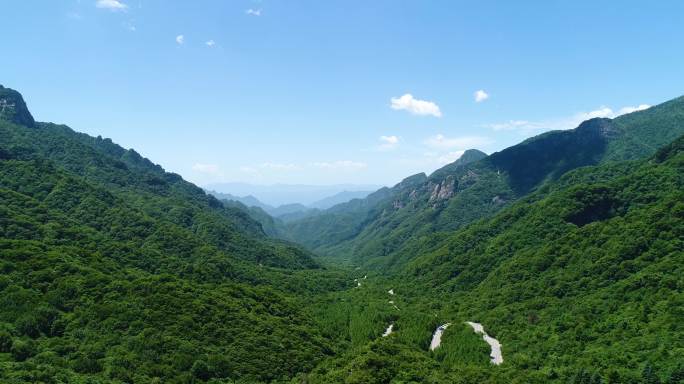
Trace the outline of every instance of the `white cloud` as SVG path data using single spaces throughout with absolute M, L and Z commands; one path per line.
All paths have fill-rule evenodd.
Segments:
M 567 117 L 561 118 L 536 121 L 520 120 L 510 120 L 507 122 L 491 124 L 486 126 L 496 131 L 507 130 L 514 130 L 526 134 L 550 130 L 562 130 L 575 128 L 584 121 L 594 118 L 615 118 L 622 115 L 651 108 L 648 104 L 641 104 L 637 106 L 628 106 L 621 108 L 617 111 L 603 105 L 596 110 L 579 112 Z
M 647 109 L 651 107 L 651 105 L 645 104 L 641 104 L 637 106 L 629 106 L 621 108 L 618 112 L 618 115 L 628 114 L 634 112 L 641 111 Z
M 181 45 L 184 44 L 184 35 L 178 35 L 175 40 L 177 44 Z
M 399 137 L 394 135 L 388 136 L 384 136 L 384 135 L 379 137 L 379 139 L 381 143 L 378 147 L 378 149 L 382 151 L 389 150 L 393 149 L 397 147 L 400 141 Z
M 454 149 L 454 148 L 465 149 L 473 148 L 479 146 L 488 144 L 491 142 L 488 138 L 476 136 L 469 136 L 448 138 L 441 134 L 437 134 L 428 138 L 424 142 L 425 145 L 431 148 L 443 150 Z
M 474 98 L 477 103 L 487 100 L 489 98 L 489 94 L 487 93 L 483 90 L 479 90 L 474 93 Z
M 118 0 L 97 0 L 96 4 L 94 5 L 98 8 L 105 9 L 112 11 L 124 11 L 129 7 L 126 4 Z
M 410 94 L 406 94 L 398 98 L 391 98 L 391 108 L 397 110 L 406 110 L 411 113 L 417 115 L 429 115 L 441 118 L 442 114 L 438 105 L 433 102 L 416 99 Z
M 251 9 L 247 9 L 245 13 L 248 15 L 255 16 L 261 16 L 262 9 L 253 9 L 249 8 Z
M 209 46 L 207 47 L 212 47 L 216 44 L 214 40 L 209 40 L 205 42 L 205 45 Z
M 396 144 L 399 142 L 399 138 L 397 136 L 391 135 L 393 136 L 380 136 L 380 140 L 385 143 L 390 144 Z
M 575 115 L 573 119 L 582 121 L 594 118 L 607 118 L 616 117 L 612 109 L 604 106 L 599 107 L 601 108 L 592 111 L 586 112 L 581 112 Z
M 315 162 L 311 164 L 314 167 L 322 169 L 334 170 L 358 170 L 367 168 L 367 164 L 362 162 L 358 162 L 349 160 L 339 160 L 341 161 L 327 162 Z
M 196 172 L 201 173 L 216 175 L 220 173 L 220 170 L 217 164 L 209 164 L 197 163 L 192 166 L 192 170 Z

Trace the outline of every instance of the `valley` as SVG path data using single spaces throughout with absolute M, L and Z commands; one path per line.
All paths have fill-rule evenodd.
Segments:
M 124 149 L 111 140 L 75 132 L 67 126 L 34 121 L 20 93 L 0 87 L 0 253 L 0 378 L 7 383 L 598 383 L 681 382 L 684 327 L 684 97 L 613 119 L 589 119 L 574 129 L 547 132 L 490 155 L 473 149 L 434 173 L 411 175 L 396 185 L 285 221 L 230 198 L 219 199 L 130 149 Z

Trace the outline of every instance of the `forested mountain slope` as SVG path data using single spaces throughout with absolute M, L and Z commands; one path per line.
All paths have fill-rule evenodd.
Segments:
M 481 152 L 467 151 L 463 158 L 436 171 L 428 177 L 421 175 L 413 176 L 391 189 L 383 189 L 361 201 L 355 201 L 334 207 L 319 215 L 288 223 L 290 238 L 332 258 L 350 260 L 355 264 L 379 267 L 400 266 L 412 258 L 418 248 L 433 246 L 426 238 L 435 239 L 428 234 L 455 230 L 478 219 L 489 216 L 548 182 L 556 180 L 566 172 L 576 168 L 618 160 L 636 159 L 652 155 L 656 149 L 684 133 L 684 96 L 648 109 L 612 119 L 594 119 L 586 121 L 574 130 L 548 132 L 486 157 Z
M 588 167 L 572 171 L 534 194 L 510 205 L 489 219 L 478 221 L 439 239 L 440 247 L 417 255 L 398 275 L 384 279 L 371 274 L 350 298 L 329 304 L 350 306 L 353 316 L 365 316 L 375 329 L 372 337 L 351 352 L 323 361 L 308 378 L 313 382 L 343 383 L 427 382 L 432 383 L 684 383 L 684 327 L 682 323 L 684 298 L 684 136 L 647 159 Z M 487 361 L 488 345 L 468 331 L 465 321 L 480 322 L 502 345 L 504 363 L 496 367 Z M 441 348 L 430 353 L 427 348 L 431 333 L 439 324 L 451 324 L 444 332 Z M 380 338 L 380 332 L 388 324 L 394 324 L 392 335 Z M 355 303 L 367 306 L 353 313 Z M 387 302 L 388 298 L 399 307 L 395 311 Z
M 480 222 L 451 235 L 442 247 L 433 252 L 420 256 L 411 263 L 405 279 L 445 297 L 462 316 L 482 322 L 503 342 L 513 369 L 527 371 L 540 382 L 552 379 L 561 372 L 564 377 L 576 376 L 582 370 L 599 373 L 611 382 L 630 382 L 637 380 L 648 364 L 664 379 L 679 366 L 684 348 L 684 328 L 680 320 L 684 314 L 684 142 L 683 136 L 661 150 L 650 160 L 631 164 L 627 167 L 606 166 L 583 168 L 564 176 L 563 186 L 540 199 L 536 197 L 515 204 L 492 219 Z
M 284 247 L 285 254 L 277 254 L 273 251 L 281 245 L 266 238 L 260 225 L 242 210 L 224 206 L 217 200 L 192 184 L 183 180 L 179 175 L 165 172 L 161 167 L 152 163 L 133 150 L 126 150 L 106 139 L 91 137 L 85 134 L 75 132 L 66 126 L 47 123 L 36 123 L 30 127 L 18 125 L 14 126 L 4 123 L 0 132 L 2 158 L 23 161 L 46 160 L 54 166 L 79 176 L 85 181 L 98 184 L 109 192 L 124 199 L 136 208 L 155 219 L 161 219 L 190 230 L 202 240 L 230 251 L 233 256 L 276 266 L 299 267 L 310 267 L 315 265 L 309 254 L 294 247 Z M 253 252 L 252 247 L 259 247 L 258 252 Z M 288 252 L 292 255 L 283 258 Z
M 405 217 L 403 214 L 412 215 L 416 212 L 404 211 L 394 217 L 389 217 L 388 213 L 404 208 L 404 203 L 398 197 L 409 195 L 413 198 L 418 197 L 416 193 L 410 193 L 421 187 L 427 187 L 428 178 L 423 172 L 406 178 L 398 184 L 391 188 L 383 188 L 362 199 L 356 199 L 344 204 L 340 204 L 324 211 L 320 214 L 287 223 L 289 238 L 306 245 L 323 254 L 338 256 L 342 257 L 353 252 L 355 243 L 365 243 L 365 237 L 381 237 L 388 236 Z M 475 150 L 469 150 L 458 160 L 449 166 L 457 169 L 466 164 L 486 157 L 485 153 Z M 430 184 L 432 201 L 441 200 L 454 191 L 446 187 L 440 192 L 440 185 Z
M 260 209 L 221 202 L 179 177 L 108 140 L 77 133 L 65 126 L 35 122 L 19 93 L 0 87 L 0 309 L 0 382 L 7 383 L 510 383 L 683 383 L 684 313 L 684 103 L 682 98 L 619 119 L 593 119 L 574 130 L 547 133 L 492 155 L 470 150 L 458 161 L 430 175 L 413 175 L 395 186 L 326 210 L 322 215 L 300 221 L 288 229 L 307 238 L 307 244 L 336 257 L 347 254 L 359 266 L 350 271 L 322 267 L 309 252 L 294 244 L 267 236 L 286 236 L 283 226 Z M 503 345 L 503 365 L 491 365 L 488 345 L 464 322 L 477 321 Z M 435 328 L 445 324 L 439 349 L 429 350 Z
M 321 270 L 308 252 L 295 245 L 266 238 L 261 226 L 240 209 L 227 207 L 177 175 L 168 173 L 131 150 L 126 150 L 107 140 L 76 133 L 67 127 L 46 123 L 34 123 L 18 92 L 3 88 L 0 97 L 6 107 L 0 121 L 0 306 L 0 380 L 7 383 L 150 382 L 187 383 L 214 378 L 252 382 L 285 380 L 333 352 L 330 343 L 317 331 L 311 318 L 301 309 L 310 295 L 348 285 L 337 273 Z

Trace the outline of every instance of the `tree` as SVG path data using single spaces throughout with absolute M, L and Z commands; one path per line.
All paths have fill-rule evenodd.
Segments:
M 17 338 L 13 343 L 10 351 L 13 358 L 17 361 L 24 361 L 36 354 L 36 349 L 35 342 L 31 340 L 24 341 Z
M 655 372 L 654 373 L 653 367 L 649 364 L 647 364 L 644 368 L 643 372 L 642 373 L 642 380 L 644 384 L 660 384 L 661 382 L 659 378 Z
M 12 337 L 10 333 L 6 331 L 0 331 L 0 353 L 5 353 L 10 352 L 12 345 L 13 342 Z
M 211 378 L 212 376 L 209 365 L 205 361 L 201 360 L 196 360 L 191 369 L 191 372 L 193 376 L 201 380 L 205 381 Z

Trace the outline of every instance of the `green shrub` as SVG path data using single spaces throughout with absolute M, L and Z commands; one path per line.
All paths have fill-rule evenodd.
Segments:
M 11 334 L 7 331 L 0 331 L 0 353 L 6 353 L 10 352 L 12 345 L 13 342 Z
M 10 350 L 10 352 L 15 360 L 22 362 L 35 355 L 37 351 L 37 349 L 34 341 L 30 340 L 25 341 L 20 339 L 15 339 Z

